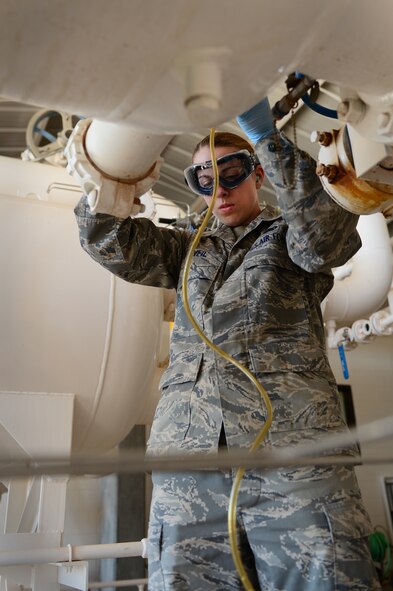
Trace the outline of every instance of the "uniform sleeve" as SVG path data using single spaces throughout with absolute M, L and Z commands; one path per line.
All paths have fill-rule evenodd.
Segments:
M 79 229 L 80 242 L 83 249 L 97 262 L 114 274 L 127 281 L 144 285 L 167 288 L 176 288 L 178 281 L 182 262 L 186 254 L 193 233 L 184 230 L 157 227 L 151 220 L 141 218 L 135 219 L 130 218 L 122 219 L 105 214 L 91 214 L 85 196 L 74 209 Z
M 326 193 L 315 171 L 316 163 L 307 153 L 297 150 L 282 133 L 274 132 L 270 136 L 261 140 L 256 146 L 256 151 L 266 174 L 276 191 L 282 214 L 288 225 L 287 242 L 288 253 L 294 263 L 309 272 L 324 272 L 343 264 L 357 252 L 361 245 L 361 241 L 356 229 L 358 216 L 343 209 Z M 294 189 L 289 188 L 294 181 Z

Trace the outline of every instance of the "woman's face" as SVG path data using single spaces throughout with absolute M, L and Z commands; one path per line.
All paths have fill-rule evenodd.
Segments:
M 262 184 L 264 175 L 262 167 L 259 164 L 250 176 L 239 185 L 232 189 L 226 189 L 219 184 L 215 203 L 213 213 L 221 222 L 230 227 L 245 226 L 257 217 L 261 210 L 258 200 L 257 191 Z M 194 156 L 193 163 L 202 163 L 211 160 L 210 150 L 209 146 L 204 146 L 198 150 Z M 215 147 L 216 158 L 235 152 L 238 148 L 231 146 Z M 210 204 L 212 196 L 203 196 L 208 206 Z M 213 170 L 211 174 L 213 177 Z

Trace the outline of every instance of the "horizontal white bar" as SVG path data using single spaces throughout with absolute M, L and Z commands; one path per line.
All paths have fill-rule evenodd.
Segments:
M 89 591 L 92 591 L 98 589 L 113 587 L 117 588 L 131 586 L 140 586 L 148 584 L 148 579 L 146 578 L 144 579 L 133 579 L 127 580 L 115 581 L 95 582 L 89 583 Z
M 54 562 L 68 562 L 92 559 L 131 557 L 142 556 L 145 552 L 145 543 L 141 541 L 139 542 L 132 542 L 109 544 L 56 547 L 50 548 L 17 550 L 9 552 L 0 552 L 0 566 L 46 564 Z

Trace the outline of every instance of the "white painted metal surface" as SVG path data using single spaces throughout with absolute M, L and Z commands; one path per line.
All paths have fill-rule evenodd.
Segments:
M 94 582 L 90 583 L 89 588 L 90 591 L 93 591 L 97 589 L 101 589 L 111 587 L 117 588 L 134 586 L 138 588 L 138 591 L 144 591 L 148 583 L 148 579 L 127 579 L 129 580 L 112 581 Z
M 78 5 L 78 10 L 67 0 L 44 1 L 3 0 L 0 11 L 0 94 L 9 98 L 106 120 L 127 122 L 137 129 L 158 133 L 176 133 L 195 128 L 195 122 L 186 105 L 199 106 L 195 103 L 199 78 L 201 113 L 207 116 L 199 125 L 211 124 L 226 121 L 253 104 L 280 80 L 282 76 L 297 69 L 317 78 L 323 78 L 374 96 L 390 96 L 392 85 L 390 77 L 393 40 L 391 33 L 393 6 L 390 0 L 296 0 L 248 0 L 244 5 L 236 0 L 168 0 L 164 3 L 160 0 L 86 0 Z M 214 84 L 205 86 L 206 75 L 200 75 L 206 64 L 215 69 Z
M 107 174 L 118 179 L 133 181 L 145 177 L 151 166 L 159 157 L 161 153 L 171 139 L 170 135 L 159 135 L 138 133 L 126 126 L 97 120 L 93 120 L 86 133 L 85 143 L 87 153 L 96 166 Z
M 391 285 L 393 272 L 392 259 L 392 253 L 389 235 L 385 220 L 382 214 L 378 213 L 367 216 L 361 216 L 358 223 L 358 230 L 362 239 L 362 248 L 355 254 L 350 275 L 341 280 L 335 281 L 334 286 L 324 302 L 324 321 L 334 320 L 340 322 L 354 321 L 367 316 L 379 309 L 387 297 Z
M 134 132 L 129 126 L 109 122 L 87 119 L 79 121 L 72 134 L 64 152 L 67 162 L 67 171 L 81 186 L 83 194 L 87 195 L 87 200 L 92 213 L 106 213 L 123 219 L 141 213 L 147 218 L 147 208 L 140 205 L 146 200 L 147 194 L 159 177 L 159 172 L 162 161 L 160 154 L 170 139 L 168 135 L 161 136 Z
M 98 558 L 146 556 L 146 538 L 139 542 L 130 542 L 107 544 L 103 544 L 80 546 L 68 546 L 11 550 L 2 552 L 0 558 L 0 566 L 24 565 L 35 564 L 45 564 L 53 562 L 68 562 L 83 560 Z
M 42 454 L 58 457 L 68 457 L 71 451 L 74 401 L 74 396 L 70 394 L 51 394 L 28 392 L 0 392 L 0 411 L 2 435 L 6 442 L 12 441 L 15 448 L 10 455 L 9 462 L 18 456 L 28 463 Z M 63 475 L 52 479 L 44 477 L 29 479 L 18 479 L 7 482 L 8 492 L 1 504 L 0 521 L 0 553 L 16 551 L 23 554 L 30 548 L 36 549 L 60 545 L 65 521 L 65 502 L 68 477 Z M 57 570 L 49 565 L 35 565 L 28 563 L 21 569 L 14 569 L 11 563 L 3 562 L 0 566 L 1 585 L 5 577 L 5 588 L 13 583 L 29 588 L 55 591 L 59 590 Z M 6 452 L 3 459 L 7 460 Z
M 119 442 L 139 420 L 157 363 L 163 308 L 161 291 L 146 287 L 134 286 L 112 276 L 89 258 L 80 247 L 72 206 L 48 201 L 2 195 L 0 199 L 1 250 L 0 265 L 2 271 L 1 306 L 2 336 L 0 340 L 0 390 L 27 392 L 69 392 L 75 394 L 73 450 L 109 450 Z M 52 169 L 53 181 L 57 180 L 57 169 L 49 166 L 15 161 L 12 169 L 16 179 L 34 167 L 45 171 Z M 75 202 L 79 194 L 72 193 Z M 50 442 L 42 443 L 48 449 Z

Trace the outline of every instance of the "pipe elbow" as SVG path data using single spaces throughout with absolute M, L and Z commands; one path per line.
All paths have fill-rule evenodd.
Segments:
M 350 274 L 344 273 L 344 279 L 335 281 L 333 288 L 325 300 L 324 315 L 325 320 L 334 320 L 340 322 L 354 321 L 363 317 L 367 317 L 382 306 L 389 292 L 393 277 L 392 254 L 389 235 L 383 214 L 378 213 L 368 216 L 361 216 L 358 225 L 358 229 L 363 245 L 352 259 L 352 269 Z
M 151 202 L 146 198 L 142 204 L 139 199 L 147 194 L 159 177 L 160 168 L 163 161 L 159 155 L 172 136 L 158 136 L 139 133 L 127 126 L 99 121 L 86 119 L 79 122 L 75 128 L 65 149 L 65 154 L 68 162 L 67 171 L 76 178 L 85 194 L 92 213 L 103 213 L 123 218 L 151 209 Z

